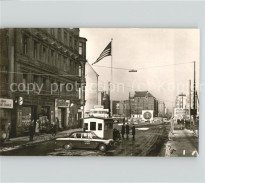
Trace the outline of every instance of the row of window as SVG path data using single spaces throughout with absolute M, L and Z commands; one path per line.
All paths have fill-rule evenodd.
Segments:
M 36 41 L 34 39 L 33 44 L 33 55 L 32 55 L 34 59 L 39 60 L 43 62 L 57 67 L 63 70 L 64 71 L 68 72 L 68 71 L 74 74 L 81 76 L 82 72 L 81 66 L 77 63 L 75 63 L 75 61 L 69 59 L 62 55 L 57 53 L 54 50 L 50 49 L 46 49 L 48 48 L 43 45 L 41 45 Z M 24 35 L 26 36 L 23 36 L 23 54 L 25 55 L 29 55 L 28 51 L 29 41 L 30 41 L 28 36 Z M 79 50 L 82 52 L 83 47 Z
M 46 93 L 52 91 L 52 93 L 59 94 L 72 93 L 76 91 L 76 87 L 79 87 L 71 83 L 67 83 L 67 84 L 57 81 L 53 80 L 55 79 L 50 79 L 46 77 L 41 77 L 37 75 L 31 75 L 31 79 L 29 79 L 29 74 L 24 73 L 22 79 L 22 83 L 24 84 L 25 90 L 27 86 L 28 87 L 34 87 L 35 90 L 36 89 L 40 87 L 41 87 L 41 90 Z M 37 84 L 40 85 L 36 88 L 32 85 L 29 85 L 29 81 L 30 83 L 31 84 Z M 33 88 L 29 88 L 30 90 L 33 89 Z
M 90 126 L 89 128 L 89 123 L 85 123 L 83 128 L 85 129 L 83 130 L 89 130 L 93 131 L 98 130 L 102 130 L 102 123 L 90 122 Z M 111 129 L 113 129 L 113 124 L 111 123 L 105 123 L 104 126 L 104 130 Z M 99 125 L 96 125 L 97 124 Z
M 77 40 L 74 38 L 72 33 L 67 32 L 67 31 L 60 28 L 56 29 L 52 28 L 51 30 L 50 28 L 50 34 L 60 41 L 64 43 L 66 45 L 72 48 L 77 49 Z M 62 31 L 63 33 L 63 38 L 62 35 Z

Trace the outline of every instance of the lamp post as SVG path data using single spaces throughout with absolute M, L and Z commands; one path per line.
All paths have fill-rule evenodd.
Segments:
M 195 130 L 194 127 L 196 123 L 196 117 L 197 113 L 196 106 L 196 74 L 195 76 L 196 72 L 196 61 L 194 61 L 194 81 L 193 96 L 193 132 Z

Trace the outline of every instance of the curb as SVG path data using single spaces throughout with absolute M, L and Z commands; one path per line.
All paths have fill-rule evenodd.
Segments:
M 52 137 L 45 140 L 34 142 L 33 140 L 32 142 L 28 141 L 27 143 L 19 145 L 13 146 L 12 145 L 7 147 L 4 147 L 0 149 L 0 153 L 14 150 L 21 149 L 27 147 L 28 147 L 39 144 L 53 140 L 55 140 L 57 138 L 65 137 L 70 133 L 68 133 L 64 134 L 56 135 L 56 136 L 52 138 Z

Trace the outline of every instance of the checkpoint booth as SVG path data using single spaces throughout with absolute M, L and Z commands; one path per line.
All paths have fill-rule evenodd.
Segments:
M 84 131 L 92 131 L 98 136 L 101 138 L 107 138 L 112 139 L 113 137 L 113 119 L 111 118 L 106 118 L 92 117 L 82 118 L 82 127 Z

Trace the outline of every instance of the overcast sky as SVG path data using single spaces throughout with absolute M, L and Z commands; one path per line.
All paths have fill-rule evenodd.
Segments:
M 196 81 L 198 84 L 199 78 L 200 43 L 199 30 L 197 29 L 112 29 L 80 28 L 80 36 L 87 38 L 87 59 L 91 64 L 96 61 L 96 60 L 113 37 L 112 48 L 113 67 L 117 68 L 136 69 L 137 72 L 132 73 L 122 69 L 113 69 L 113 83 L 115 83 L 118 88 L 117 90 L 112 92 L 112 100 L 127 100 L 130 91 L 132 95 L 134 90 L 144 91 L 148 90 L 159 100 L 164 101 L 167 107 L 171 109 L 176 97 L 176 95 L 183 92 L 188 95 L 189 81 L 191 79 L 193 85 L 193 65 L 192 61 L 196 61 Z M 110 68 L 105 68 L 111 66 L 111 57 L 109 56 L 103 59 L 93 66 L 93 67 L 99 75 L 100 90 L 102 90 L 104 83 L 107 88 L 107 82 L 110 81 Z

